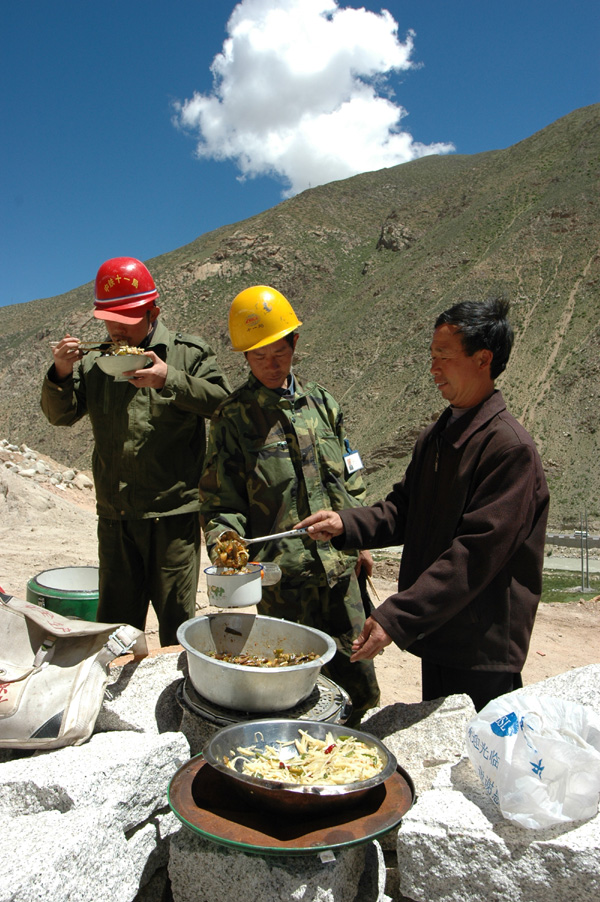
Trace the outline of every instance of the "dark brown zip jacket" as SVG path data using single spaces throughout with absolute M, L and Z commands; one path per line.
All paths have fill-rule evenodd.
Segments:
M 386 499 L 369 507 L 341 511 L 346 534 L 335 542 L 348 547 L 376 548 L 404 545 L 397 589 L 372 615 L 399 647 L 431 662 L 455 668 L 520 672 L 525 661 L 541 591 L 544 544 L 549 505 L 549 493 L 541 461 L 532 438 L 509 412 L 500 392 L 495 390 L 491 397 L 447 426 L 452 411 L 448 408 L 436 423 L 424 430 L 415 444 L 412 459 L 401 482 L 395 485 Z

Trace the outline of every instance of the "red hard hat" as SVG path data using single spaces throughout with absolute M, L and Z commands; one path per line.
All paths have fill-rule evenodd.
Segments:
M 95 302 L 94 317 L 128 323 L 140 322 L 149 308 L 153 307 L 158 295 L 153 278 L 144 264 L 135 258 L 127 257 L 117 257 L 105 261 L 98 270 L 95 283 Z

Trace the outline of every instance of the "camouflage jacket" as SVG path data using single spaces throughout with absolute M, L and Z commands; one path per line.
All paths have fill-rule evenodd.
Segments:
M 96 351 L 84 356 L 71 377 L 62 383 L 54 382 L 54 367 L 50 368 L 43 383 L 41 403 L 43 412 L 52 425 L 71 426 L 88 413 L 94 436 L 92 463 L 99 516 L 113 519 L 140 519 L 199 510 L 198 484 L 204 461 L 206 442 L 205 420 L 228 395 L 229 386 L 209 345 L 197 337 L 171 332 L 159 321 L 148 345 L 168 366 L 166 383 L 162 389 L 136 388 L 128 382 L 116 382 L 95 365 Z
M 340 406 L 325 389 L 311 381 L 304 389 L 297 380 L 293 399 L 283 397 L 250 375 L 248 381 L 232 393 L 215 413 L 211 421 L 206 467 L 200 482 L 201 516 L 209 550 L 222 530 L 232 529 L 242 536 L 260 536 L 289 529 L 309 514 L 322 508 L 335 510 L 363 505 L 366 492 L 360 473 L 347 474 L 343 457 L 347 450 Z M 355 567 L 357 552 L 339 552 L 329 543 L 318 543 L 305 536 L 251 546 L 251 559 L 278 562 L 289 584 L 333 585 Z

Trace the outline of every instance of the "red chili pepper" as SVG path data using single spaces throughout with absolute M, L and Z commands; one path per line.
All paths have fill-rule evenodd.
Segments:
M 279 768 L 282 769 L 286 769 L 287 766 L 281 761 L 279 763 Z
M 327 754 L 331 753 L 334 749 L 335 748 L 335 744 L 330 744 L 324 751 L 324 753 Z

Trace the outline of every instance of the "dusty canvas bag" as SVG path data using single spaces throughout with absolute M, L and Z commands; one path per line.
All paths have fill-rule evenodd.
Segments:
M 0 748 L 49 749 L 81 744 L 91 736 L 104 696 L 109 677 L 109 663 L 117 657 L 133 650 L 142 654 L 146 649 L 144 633 L 129 625 L 99 623 L 67 618 L 34 604 L 0 593 Z

